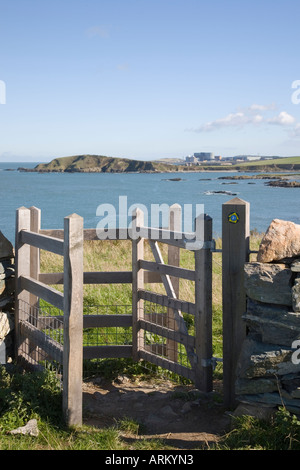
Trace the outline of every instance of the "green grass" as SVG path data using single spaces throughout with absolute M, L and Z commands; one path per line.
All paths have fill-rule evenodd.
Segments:
M 284 408 L 280 408 L 278 412 L 272 417 L 270 422 L 262 420 L 246 415 L 234 419 L 234 428 L 220 440 L 216 448 L 224 450 L 300 450 L 300 422 L 296 416 L 292 414 Z

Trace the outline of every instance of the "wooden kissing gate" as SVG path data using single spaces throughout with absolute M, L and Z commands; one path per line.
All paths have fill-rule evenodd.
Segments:
M 27 208 L 22 207 L 17 210 L 15 251 L 16 279 L 16 306 L 15 310 L 16 358 L 27 366 L 36 367 L 41 365 L 41 358 L 53 361 L 62 368 L 63 411 L 67 425 L 82 425 L 82 397 L 83 359 L 131 357 L 135 361 L 144 360 L 190 379 L 200 391 L 208 392 L 212 391 L 214 359 L 212 349 L 212 255 L 215 250 L 215 245 L 212 235 L 212 218 L 202 215 L 203 231 L 203 245 L 194 250 L 190 234 L 181 233 L 181 206 L 175 205 L 170 207 L 169 230 L 144 226 L 144 213 L 136 208 L 132 218 L 132 229 L 83 229 L 83 218 L 74 214 L 64 218 L 64 230 L 41 230 L 41 211 L 35 207 Z M 249 255 L 249 204 L 236 198 L 223 206 L 223 245 L 222 249 L 223 271 L 223 365 L 225 403 L 231 405 L 234 399 L 234 370 L 240 346 L 245 335 L 241 315 L 244 311 L 245 298 L 241 274 Z M 132 270 L 123 272 L 83 272 L 84 240 L 100 240 L 98 239 L 131 240 L 132 248 Z M 132 284 L 132 315 L 95 315 L 83 314 L 83 284 L 109 284 Z M 96 346 L 83 346 L 83 329 L 104 327 L 132 327 L 132 341 L 130 345 Z M 40 250 L 50 251 L 63 257 L 64 269 L 62 273 L 40 273 Z M 194 282 L 195 295 L 193 303 L 179 299 L 179 279 L 186 279 Z M 189 249 L 194 252 L 195 270 L 180 268 L 180 249 Z M 39 305 L 40 298 L 57 308 L 62 314 L 41 316 Z M 149 345 L 145 339 L 147 332 L 165 339 L 160 348 Z M 159 283 L 163 284 L 166 294 L 161 294 L 145 289 L 145 284 Z M 144 260 L 144 245 L 147 240 L 150 245 L 155 261 Z M 159 243 L 168 244 L 168 264 L 164 263 Z M 191 334 L 184 318 L 185 315 L 194 317 L 194 329 Z M 187 360 L 184 364 L 179 360 L 179 346 L 184 348 Z M 158 307 L 149 314 L 145 306 L 149 303 Z M 238 223 L 230 223 L 230 213 L 238 216 Z M 63 293 L 51 286 L 63 284 Z M 64 332 L 54 337 L 49 331 Z

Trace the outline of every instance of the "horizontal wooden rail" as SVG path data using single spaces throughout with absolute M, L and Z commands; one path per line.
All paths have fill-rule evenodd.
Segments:
M 21 290 L 25 290 L 39 297 L 53 305 L 62 311 L 64 308 L 64 297 L 62 293 L 45 284 L 42 283 L 28 276 L 20 276 L 19 280 L 20 282 L 20 286 Z
M 29 231 L 22 230 L 20 233 L 21 237 L 21 243 L 27 244 L 31 246 L 45 250 L 63 256 L 64 248 L 64 244 L 62 240 L 48 236 L 33 232 Z
M 193 370 L 186 367 L 182 365 L 159 356 L 150 352 L 144 350 L 140 350 L 139 355 L 140 359 L 144 360 L 168 370 L 179 375 L 181 375 L 190 380 L 195 381 L 195 374 Z
M 128 272 L 88 272 L 84 273 L 83 280 L 84 284 L 117 284 L 132 283 L 132 271 Z M 39 281 L 45 284 L 50 285 L 56 285 L 63 284 L 63 273 L 39 273 Z M 155 272 L 146 271 L 144 274 L 144 283 L 160 283 L 162 282 L 160 274 Z
M 117 228 L 115 229 L 84 229 L 84 240 L 89 241 L 94 241 L 103 239 L 112 240 L 131 240 L 130 235 L 128 229 Z M 40 229 L 39 233 L 50 237 L 54 237 L 63 240 L 64 236 L 64 229 Z
M 181 248 L 186 249 L 187 247 L 187 243 L 192 243 L 195 239 L 195 234 L 191 233 L 186 233 L 173 231 L 169 231 L 168 229 L 157 228 L 145 227 L 138 227 L 137 232 L 141 238 L 144 238 L 149 240 L 153 240 L 164 243 Z M 129 234 L 134 235 L 129 229 Z
M 30 339 L 31 344 L 33 343 L 44 351 L 47 355 L 49 357 L 58 362 L 62 365 L 63 359 L 63 346 L 29 323 L 22 320 L 19 325 L 20 327 L 20 332 L 21 336 L 25 337 Z
M 181 344 L 189 346 L 193 348 L 195 347 L 195 337 L 188 335 L 184 335 L 178 331 L 175 331 L 166 327 L 155 324 L 145 320 L 140 319 L 138 322 L 140 328 L 149 332 L 175 341 Z
M 132 358 L 132 346 L 128 345 L 106 345 L 104 346 L 83 346 L 83 359 L 104 358 Z
M 163 228 L 142 227 L 138 227 L 136 232 L 129 228 L 97 229 L 84 229 L 84 240 L 90 240 L 90 241 L 103 239 L 114 240 L 131 240 L 136 236 L 137 232 L 141 238 L 159 241 L 172 245 L 178 246 L 182 248 L 186 248 L 186 243 L 195 241 L 195 233 L 182 232 L 178 231 L 173 231 Z M 64 230 L 60 229 L 41 229 L 38 233 L 51 237 L 62 239 L 64 238 Z
M 195 280 L 195 271 L 188 269 L 173 266 L 165 264 L 148 261 L 144 260 L 139 260 L 139 268 L 147 270 L 153 272 L 157 272 L 161 274 L 177 277 L 188 280 L 193 281 Z
M 177 310 L 179 310 L 192 315 L 195 315 L 195 304 L 190 302 L 177 299 L 171 298 L 166 295 L 159 294 L 148 291 L 143 290 L 139 290 L 138 293 L 139 298 L 146 301 Z
M 88 315 L 83 315 L 83 328 L 92 328 L 115 327 L 132 327 L 132 315 L 128 314 L 116 314 L 90 315 L 86 314 Z M 38 321 L 38 327 L 42 329 L 45 328 L 51 328 L 56 329 L 63 328 L 63 316 L 48 316 L 39 316 Z

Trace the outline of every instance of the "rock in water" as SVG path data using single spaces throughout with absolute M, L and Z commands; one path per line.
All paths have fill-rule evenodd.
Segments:
M 292 222 L 274 219 L 271 223 L 266 233 L 261 242 L 258 253 L 257 261 L 265 263 L 282 260 L 287 258 L 291 258 L 300 255 L 300 226 Z

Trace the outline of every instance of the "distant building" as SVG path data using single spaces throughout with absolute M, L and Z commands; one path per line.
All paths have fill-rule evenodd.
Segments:
M 198 160 L 199 161 L 210 161 L 215 159 L 215 157 L 213 153 L 209 152 L 201 152 L 199 153 L 194 153 L 194 158 L 195 156 Z

